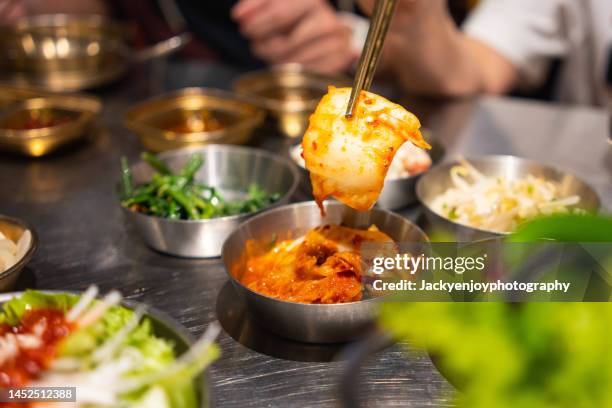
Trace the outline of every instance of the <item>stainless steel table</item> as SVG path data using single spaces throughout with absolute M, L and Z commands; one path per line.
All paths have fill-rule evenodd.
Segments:
M 305 345 L 278 338 L 253 325 L 244 315 L 244 309 L 230 286 L 219 260 L 188 260 L 164 256 L 146 248 L 122 217 L 115 192 L 119 174 L 119 157 L 124 154 L 135 161 L 141 149 L 135 137 L 121 125 L 122 115 L 128 105 L 161 90 L 186 86 L 206 86 L 227 87 L 235 73 L 227 68 L 189 64 L 154 67 L 152 76 L 144 72 L 134 72 L 130 78 L 97 92 L 105 101 L 103 116 L 88 142 L 56 155 L 36 160 L 0 155 L 0 213 L 23 217 L 33 224 L 40 234 L 40 248 L 20 280 L 18 289 L 27 288 L 82 290 L 94 282 L 104 290 L 118 288 L 128 297 L 152 304 L 179 320 L 197 336 L 210 322 L 219 318 L 225 330 L 219 340 L 223 355 L 210 371 L 214 405 L 225 407 L 339 406 L 337 384 L 345 363 L 331 360 L 341 347 Z M 605 206 L 612 207 L 612 150 L 607 142 L 608 118 L 603 111 L 558 107 L 510 99 L 485 98 L 452 103 L 406 101 L 406 105 L 421 117 L 424 123 L 446 146 L 450 155 L 463 152 L 466 156 L 488 153 L 516 154 L 529 157 L 570 170 L 590 182 L 598 191 Z M 371 356 L 360 376 L 361 382 L 355 386 L 365 406 L 425 407 L 450 405 L 451 388 L 422 353 L 404 353 L 404 347 L 395 346 Z M 252 144 L 285 153 L 289 143 L 270 128 L 259 132 Z M 404 215 L 414 218 L 419 214 L 418 206 L 403 210 Z

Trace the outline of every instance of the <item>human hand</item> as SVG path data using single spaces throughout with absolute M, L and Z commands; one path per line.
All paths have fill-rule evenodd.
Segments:
M 388 36 L 393 37 L 400 37 L 404 43 L 408 40 L 418 40 L 422 36 L 426 35 L 428 31 L 434 30 L 448 21 L 448 9 L 446 0 L 398 0 L 389 28 Z M 359 0 L 358 4 L 366 14 L 372 14 L 376 0 Z
M 383 70 L 393 76 L 406 91 L 424 95 L 463 96 L 483 93 L 502 94 L 512 89 L 518 81 L 518 70 L 510 60 L 483 42 L 465 35 L 455 24 L 448 10 L 447 0 L 398 0 L 396 9 L 387 34 L 380 64 Z M 359 0 L 359 4 L 365 12 L 371 13 L 377 0 Z
M 270 64 L 296 63 L 303 64 L 306 68 L 325 73 L 339 73 L 349 68 L 355 57 L 351 48 L 351 30 L 337 15 L 333 8 L 324 0 L 294 0 L 290 2 L 282 0 L 240 0 L 232 11 L 232 17 L 239 24 L 241 32 L 250 39 L 253 53 Z
M 413 20 L 418 19 L 422 19 L 426 17 L 434 15 L 434 14 L 447 9 L 447 0 L 398 0 L 394 14 L 394 21 L 410 19 Z M 358 3 L 361 9 L 367 14 L 371 14 L 373 10 L 377 0 L 358 0 Z
M 414 59 L 424 58 L 429 49 L 437 44 L 437 39 L 442 33 L 446 33 L 450 29 L 449 23 L 453 24 L 449 17 L 447 5 L 447 0 L 398 0 L 389 28 L 385 41 L 378 70 L 383 73 L 394 75 L 394 71 L 409 69 L 406 64 L 412 65 Z M 358 4 L 367 15 L 372 13 L 377 0 L 358 0 Z

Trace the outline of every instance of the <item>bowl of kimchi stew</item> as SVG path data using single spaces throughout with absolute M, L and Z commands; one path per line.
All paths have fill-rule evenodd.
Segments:
M 365 285 L 369 272 L 362 257 L 362 246 L 368 244 L 383 248 L 395 247 L 399 242 L 427 242 L 427 236 L 413 222 L 386 210 L 375 208 L 367 212 L 359 212 L 336 202 L 326 202 L 324 217 L 315 202 L 305 202 L 279 207 L 249 219 L 228 237 L 222 251 L 223 262 L 233 285 L 246 302 L 250 315 L 257 323 L 280 336 L 299 341 L 317 343 L 336 343 L 352 340 L 365 334 L 376 318 L 379 297 L 370 292 L 369 285 Z

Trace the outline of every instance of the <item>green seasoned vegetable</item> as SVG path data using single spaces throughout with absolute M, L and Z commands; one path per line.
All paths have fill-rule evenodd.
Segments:
M 204 219 L 255 212 L 268 206 L 280 198 L 279 194 L 268 194 L 256 185 L 250 185 L 247 199 L 229 202 L 225 200 L 214 187 L 209 186 L 195 180 L 195 175 L 203 164 L 203 157 L 199 154 L 193 154 L 182 169 L 176 173 L 172 172 L 163 161 L 148 152 L 144 152 L 141 158 L 156 171 L 149 183 L 136 187 L 132 187 L 132 179 L 126 159 L 122 157 L 122 204 L 125 208 L 150 215 L 172 219 L 187 219 L 191 220 Z
M 156 156 L 148 152 L 143 152 L 140 157 L 149 164 L 153 168 L 160 173 L 164 175 L 172 174 L 171 173 L 170 169 Z

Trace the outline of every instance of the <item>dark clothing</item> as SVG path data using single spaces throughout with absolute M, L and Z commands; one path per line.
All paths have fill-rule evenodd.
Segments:
M 238 26 L 230 17 L 230 11 L 238 0 L 176 0 L 177 4 L 189 26 L 190 31 L 201 41 L 211 48 L 226 62 L 248 69 L 255 69 L 264 67 L 264 63 L 252 54 L 248 40 L 240 34 Z
M 151 0 L 107 0 L 112 12 L 113 17 L 134 24 L 136 29 L 134 44 L 137 48 L 145 47 L 167 39 L 178 33 L 173 32 L 164 18 L 157 5 L 157 1 Z M 179 55 L 189 59 L 218 60 L 219 57 L 213 49 L 200 41 L 192 40 L 180 51 Z

